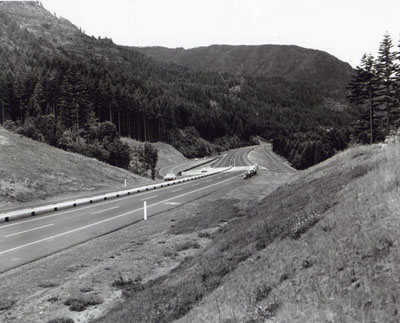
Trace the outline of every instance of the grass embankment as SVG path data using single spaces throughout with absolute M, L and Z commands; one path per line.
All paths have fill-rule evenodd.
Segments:
M 158 154 L 158 158 L 157 162 L 156 169 L 159 170 L 164 167 L 181 163 L 189 160 L 180 153 L 180 152 L 170 145 L 165 143 L 159 142 L 155 142 L 157 143 L 152 143 L 153 147 L 157 149 Z M 126 142 L 133 151 L 135 148 L 139 148 L 143 149 L 144 143 L 127 137 L 123 137 L 122 140 L 125 144 Z
M 53 197 L 70 195 L 104 189 L 110 189 L 123 186 L 126 179 L 130 186 L 145 182 L 146 180 L 129 172 L 81 155 L 67 152 L 33 140 L 11 133 L 0 126 L 0 208 L 15 205 L 24 202 L 43 200 Z
M 213 240 L 209 246 L 200 251 L 197 256 L 187 259 L 177 268 L 165 276 L 145 283 L 135 282 L 127 283 L 124 287 L 126 302 L 107 315 L 99 322 L 170 322 L 176 320 L 180 322 L 263 322 L 267 320 L 279 322 L 399 322 L 398 301 L 400 294 L 398 271 L 400 261 L 398 248 L 400 237 L 399 205 L 398 201 L 400 178 L 397 162 L 400 156 L 400 145 L 356 147 L 304 172 L 260 201 L 249 202 L 244 210 L 233 207 L 234 201 L 223 200 L 196 217 L 179 223 L 170 231 L 175 234 L 194 232 Z M 222 222 L 227 224 L 217 230 L 206 231 Z

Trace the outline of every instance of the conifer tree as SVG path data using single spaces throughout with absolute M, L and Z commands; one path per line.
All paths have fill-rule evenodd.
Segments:
M 374 57 L 370 54 L 364 54 L 361 60 L 361 64 L 357 67 L 355 72 L 353 75 L 348 87 L 350 91 L 350 95 L 348 97 L 351 102 L 357 105 L 368 105 L 369 114 L 368 118 L 363 118 L 369 121 L 370 143 L 373 143 L 375 139 L 373 134 L 374 132 L 376 115 L 375 111 L 381 102 L 378 99 L 379 94 L 378 89 L 379 84 L 378 77 L 375 67 Z M 363 121 L 358 124 L 363 128 Z
M 399 49 L 395 54 L 396 62 L 395 71 L 394 92 L 395 101 L 396 107 L 393 112 L 393 117 L 395 120 L 395 125 L 396 127 L 400 127 L 400 42 L 399 40 L 398 49 Z
M 389 135 L 391 127 L 393 122 L 392 117 L 392 111 L 396 104 L 395 100 L 394 81 L 394 76 L 396 68 L 395 59 L 395 54 L 392 50 L 393 44 L 390 35 L 386 33 L 383 40 L 380 45 L 376 62 L 376 70 L 378 78 L 378 83 L 379 85 L 378 90 L 379 96 L 379 100 L 383 107 L 386 112 L 386 134 Z

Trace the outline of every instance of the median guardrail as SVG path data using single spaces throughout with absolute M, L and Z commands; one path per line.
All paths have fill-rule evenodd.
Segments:
M 75 199 L 63 202 L 55 203 L 43 206 L 34 207 L 2 213 L 0 213 L 0 223 L 7 222 L 19 219 L 57 211 L 102 201 L 147 191 L 166 187 L 177 184 L 193 180 L 199 179 L 219 173 L 220 172 L 210 172 L 210 173 L 187 177 L 171 181 L 158 183 L 130 189 L 126 189 L 119 191 L 97 195 L 90 197 Z

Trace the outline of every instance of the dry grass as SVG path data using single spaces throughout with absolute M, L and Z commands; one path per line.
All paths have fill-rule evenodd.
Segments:
M 400 262 L 398 249 L 400 228 L 398 199 L 400 178 L 397 165 L 400 155 L 400 146 L 393 145 L 386 147 L 356 147 L 302 173 L 298 178 L 281 187 L 259 202 L 247 206 L 246 210 L 227 209 L 224 216 L 228 221 L 213 236 L 213 244 L 201 250 L 197 256 L 186 259 L 180 266 L 165 276 L 141 285 L 140 290 L 127 291 L 127 302 L 99 322 L 119 321 L 130 322 L 217 322 L 373 322 L 398 322 L 400 318 L 398 313 L 400 292 L 398 274 Z M 200 230 L 218 225 L 218 218 L 213 224 L 206 212 L 204 223 L 200 220 L 201 215 L 177 224 L 173 229 L 177 235 L 192 230 Z
M 323 164 L 304 172 L 299 180 L 280 190 L 293 194 L 282 201 L 282 208 L 288 208 L 293 214 L 292 219 L 297 219 L 302 209 L 305 214 L 319 213 L 319 220 L 299 236 L 283 235 L 284 239 L 276 239 L 239 266 L 221 287 L 208 296 L 201 306 L 194 309 L 179 322 L 218 322 L 235 317 L 238 322 L 262 320 L 261 310 L 273 303 L 280 304 L 273 317 L 269 318 L 268 322 L 398 322 L 400 318 L 398 313 L 400 292 L 398 274 L 400 262 L 398 249 L 400 228 L 399 217 L 399 204 L 396 199 L 399 190 L 397 165 L 400 155 L 400 146 L 389 146 L 385 148 L 373 147 L 358 147 L 348 151 Z M 271 290 L 265 299 L 259 301 L 260 289 L 270 285 Z M 297 184 L 303 183 L 301 191 L 291 190 L 296 188 Z M 313 197 L 307 202 L 305 191 Z M 292 209 L 295 203 L 299 210 Z M 298 199 L 301 205 L 293 202 Z
M 102 189 L 110 189 L 123 186 L 125 178 L 129 185 L 138 185 L 146 180 L 129 172 L 77 154 L 69 153 L 9 132 L 0 126 L 0 208 L 23 202 L 28 202 L 46 199 L 67 194 L 74 194 Z

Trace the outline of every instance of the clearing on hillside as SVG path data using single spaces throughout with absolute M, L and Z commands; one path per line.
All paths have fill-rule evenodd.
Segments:
M 10 132 L 0 126 L 0 208 L 8 207 L 25 202 L 41 201 L 53 198 L 98 190 L 111 189 L 123 186 L 126 179 L 129 185 L 137 185 L 147 181 L 147 180 L 123 169 L 111 166 L 92 158 L 88 158 L 78 154 L 70 153 Z

